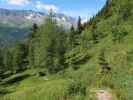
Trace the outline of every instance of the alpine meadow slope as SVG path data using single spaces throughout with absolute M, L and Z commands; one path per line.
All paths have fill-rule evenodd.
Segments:
M 64 31 L 63 27 L 57 26 L 55 21 L 52 20 L 51 15 L 47 19 L 46 23 L 45 23 L 39 27 L 35 24 L 31 33 L 29 37 L 28 43 L 23 44 L 19 43 L 13 48 L 9 49 L 9 52 L 13 53 L 13 63 L 12 68 L 7 66 L 3 73 L 1 70 L 0 95 L 0 100 L 97 100 L 96 92 L 101 90 L 108 91 L 112 96 L 112 100 L 133 100 L 133 42 L 133 0 L 108 0 L 102 10 L 97 13 L 97 15 L 92 18 L 85 24 L 81 25 L 81 20 L 79 16 L 79 21 L 76 29 L 72 26 L 69 32 Z

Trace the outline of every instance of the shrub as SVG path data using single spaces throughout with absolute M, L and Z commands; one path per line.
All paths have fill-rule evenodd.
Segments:
M 72 82 L 71 82 L 68 88 L 68 95 L 70 96 L 81 95 L 85 96 L 86 94 L 86 87 L 82 82 L 78 81 L 74 81 Z

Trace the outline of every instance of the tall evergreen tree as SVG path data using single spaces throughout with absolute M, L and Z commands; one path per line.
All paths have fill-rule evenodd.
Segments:
M 35 22 L 33 25 L 32 31 L 34 32 L 37 32 L 38 26 Z
M 65 57 L 64 56 L 66 52 L 67 47 L 66 49 L 66 32 L 65 34 L 64 30 L 61 29 L 64 29 L 59 27 L 59 29 L 57 35 L 56 46 L 55 51 L 56 49 L 56 61 L 55 66 L 57 69 L 56 70 L 57 72 L 62 70 L 65 69 L 66 65 L 65 67 Z
M 47 53 L 46 54 L 47 58 L 45 64 L 46 68 L 47 68 L 49 73 L 55 73 L 56 71 L 56 69 L 54 65 L 54 53 L 55 55 L 54 49 L 55 43 L 54 45 L 55 41 L 53 40 L 52 39 L 46 51 Z
M 92 29 L 92 39 L 94 43 L 98 43 L 98 35 L 96 29 L 97 27 L 95 23 L 94 22 Z M 100 34 L 99 33 L 99 35 L 100 35 Z
M 0 72 L 3 71 L 4 66 L 3 68 L 4 65 L 3 62 L 3 51 L 4 50 L 0 49 Z
M 12 59 L 13 56 L 11 51 L 10 53 L 10 51 L 7 47 L 4 51 L 3 61 L 4 67 L 5 68 L 7 69 L 5 70 L 12 70 L 13 68 L 13 64 L 12 63 L 13 57 Z
M 40 27 L 38 31 L 38 35 L 37 39 L 35 43 L 35 50 L 34 48 L 35 52 L 35 62 L 36 66 L 45 66 L 47 60 L 46 60 L 48 56 L 47 55 L 48 51 L 47 50 L 52 47 L 49 46 L 53 44 L 51 42 L 55 39 L 56 41 L 57 35 L 56 37 L 57 30 L 57 26 L 55 22 L 53 21 L 51 17 L 50 17 L 48 18 L 47 19 L 44 24 Z
M 13 51 L 13 65 L 14 69 L 13 67 L 14 71 L 15 72 L 24 70 L 26 66 L 26 62 L 25 62 L 27 57 L 26 56 L 25 50 L 26 52 L 25 47 L 26 46 L 22 43 L 17 43 Z
M 34 38 L 35 38 L 38 28 L 38 26 L 35 22 L 32 26 L 31 31 L 29 34 L 29 40 L 33 39 Z
M 73 24 L 70 29 L 70 33 L 69 31 L 67 41 L 68 45 L 67 49 L 70 50 L 73 48 L 74 48 L 75 44 L 75 38 L 76 34 Z
M 28 56 L 29 66 L 31 67 L 32 65 L 32 68 L 35 64 L 34 63 L 34 58 L 35 60 L 34 55 L 34 51 L 35 43 L 37 40 L 37 35 L 38 31 L 37 33 L 38 29 L 38 25 L 34 23 L 32 27 L 31 33 L 29 35 L 28 48 Z
M 82 22 L 80 15 L 78 18 L 77 29 L 77 33 L 80 34 L 81 34 L 82 30 L 82 25 L 81 20 Z

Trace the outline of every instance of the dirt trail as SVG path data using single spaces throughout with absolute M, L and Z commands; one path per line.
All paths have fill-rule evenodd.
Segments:
M 109 92 L 105 90 L 97 90 L 96 92 L 97 100 L 112 100 L 112 94 Z

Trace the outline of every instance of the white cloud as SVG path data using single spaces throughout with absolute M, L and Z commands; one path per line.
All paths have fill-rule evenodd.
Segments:
M 6 0 L 7 3 L 13 5 L 23 6 L 29 4 L 30 2 L 30 0 Z
M 64 14 L 75 17 L 81 16 L 81 17 L 86 19 L 88 17 L 89 18 L 96 14 L 98 11 L 97 9 L 89 8 L 84 8 L 86 9 L 74 10 L 67 10 L 63 11 Z
M 48 11 L 53 10 L 51 11 L 57 12 L 58 10 L 58 9 L 55 5 L 51 4 L 46 4 L 39 1 L 37 1 L 36 4 L 36 8 L 40 10 L 44 10 Z
M 82 18 L 82 23 L 84 23 L 88 21 L 90 17 L 86 17 Z
M 82 23 L 83 23 L 87 22 L 90 18 L 96 15 L 98 11 L 98 9 L 88 8 L 83 8 L 85 9 L 75 10 L 70 9 L 68 10 L 62 11 L 62 13 L 64 13 L 66 15 L 71 16 L 77 18 L 78 18 L 79 15 L 82 19 Z

